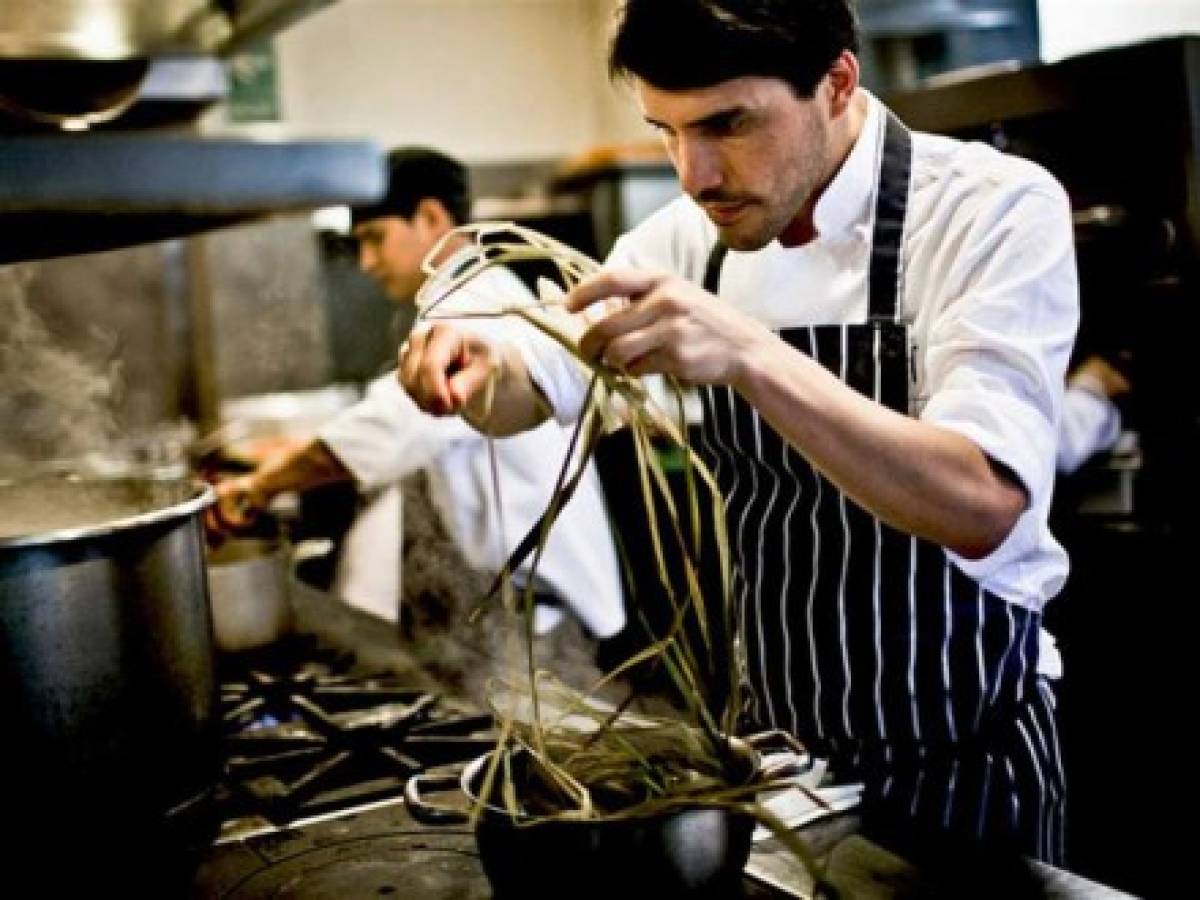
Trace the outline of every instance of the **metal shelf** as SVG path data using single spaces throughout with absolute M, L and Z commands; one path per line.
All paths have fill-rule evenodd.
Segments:
M 383 150 L 372 143 L 343 141 L 269 142 L 127 133 L 83 135 L 0 137 L 0 263 L 96 251 L 182 236 L 279 213 L 339 204 L 361 204 L 376 201 L 385 191 L 386 175 Z

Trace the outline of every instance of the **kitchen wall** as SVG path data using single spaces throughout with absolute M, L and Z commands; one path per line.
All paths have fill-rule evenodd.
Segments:
M 1050 61 L 1108 47 L 1185 33 L 1200 34 L 1200 3 L 1195 0 L 1038 0 L 1043 60 Z
M 372 137 L 386 144 L 426 142 L 478 163 L 568 156 L 595 144 L 649 138 L 653 135 L 607 79 L 604 66 L 605 29 L 612 0 L 342 0 L 285 31 L 276 40 L 283 128 L 259 127 L 257 131 L 330 136 Z
M 605 32 L 614 0 L 340 0 L 285 31 L 276 41 L 283 122 L 278 126 L 255 126 L 256 132 L 374 137 L 385 144 L 420 142 L 436 145 L 476 163 L 561 158 L 597 144 L 653 139 L 622 87 L 610 84 L 604 70 Z M 1105 47 L 1183 32 L 1200 33 L 1200 3 L 1195 0 L 1038 0 L 1043 59 L 1051 61 Z
M 329 382 L 332 365 L 326 318 L 327 309 L 316 236 L 305 216 L 285 216 L 266 222 L 219 230 L 204 237 L 204 262 L 211 291 L 212 347 L 215 388 L 219 399 L 280 391 L 294 391 L 319 387 Z
M 545 179 L 554 162 L 600 144 L 657 140 L 635 109 L 625 88 L 610 84 L 605 67 L 606 33 L 613 0 L 340 0 L 284 31 L 274 39 L 281 122 L 230 125 L 222 108 L 205 117 L 204 129 L 265 137 L 316 137 L 371 138 L 386 146 L 404 143 L 430 143 L 476 165 L 476 190 L 501 195 L 521 189 L 529 180 Z M 325 378 L 366 377 L 394 356 L 394 340 L 383 324 L 392 312 L 355 272 L 354 260 L 337 260 L 323 272 L 312 264 L 314 236 L 299 220 L 278 221 L 209 237 L 216 392 L 221 398 L 309 387 Z M 363 347 L 361 324 L 374 323 L 372 346 Z M 272 352 L 252 352 L 265 340 Z M 282 265 L 284 257 L 301 261 L 295 266 Z

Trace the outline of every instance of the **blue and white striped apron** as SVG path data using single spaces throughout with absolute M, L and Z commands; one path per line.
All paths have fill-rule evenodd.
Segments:
M 1036 676 L 1040 615 L 990 594 L 953 565 L 943 548 L 888 527 L 856 504 L 816 471 L 730 388 L 710 386 L 702 390 L 705 422 L 701 447 L 724 492 L 748 675 L 751 717 L 759 725 L 784 728 L 836 762 L 845 774 L 865 781 L 864 817 L 1010 847 L 1049 862 L 1062 861 L 1064 792 L 1050 687 Z M 899 317 L 900 250 L 910 184 L 911 136 L 898 119 L 888 116 L 869 277 L 870 311 L 868 323 L 783 329 L 780 336 L 867 397 L 908 415 L 910 350 L 906 325 Z M 718 244 L 709 261 L 704 287 L 717 295 L 725 249 Z

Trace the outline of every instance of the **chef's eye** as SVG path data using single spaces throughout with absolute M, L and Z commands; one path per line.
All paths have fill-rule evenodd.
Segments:
M 703 120 L 700 124 L 702 132 L 708 137 L 723 137 L 735 134 L 742 129 L 747 119 L 740 111 L 719 114 Z

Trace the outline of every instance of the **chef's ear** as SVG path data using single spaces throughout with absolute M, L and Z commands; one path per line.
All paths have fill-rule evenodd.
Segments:
M 856 55 L 848 50 L 843 50 L 830 66 L 825 81 L 828 92 L 831 118 L 839 117 L 847 111 L 860 84 L 860 67 Z
M 414 223 L 433 233 L 440 233 L 454 227 L 455 223 L 447 208 L 440 200 L 430 197 L 420 199 L 413 214 Z

